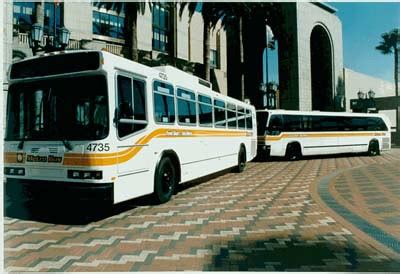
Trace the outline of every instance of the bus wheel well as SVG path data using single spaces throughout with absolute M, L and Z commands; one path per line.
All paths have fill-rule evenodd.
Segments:
M 287 144 L 286 149 L 285 157 L 289 160 L 297 160 L 302 157 L 302 152 L 300 143 L 298 141 L 294 141 Z
M 244 171 L 246 164 L 247 159 L 246 152 L 246 148 L 244 144 L 242 142 L 239 147 L 238 156 L 238 160 L 237 165 L 234 169 L 234 170 L 236 173 L 240 173 Z
M 242 149 L 243 148 L 246 153 L 246 147 L 244 143 L 241 143 L 239 148 L 239 152 L 241 148 Z
M 178 179 L 177 182 L 179 183 L 181 180 L 181 167 L 180 163 L 179 158 L 175 152 L 176 151 L 170 150 L 166 150 L 162 152 L 161 157 L 160 157 L 158 162 L 163 158 L 166 157 L 170 158 L 173 163 L 175 168 L 177 172 Z M 158 165 L 158 163 L 156 164 Z
M 371 156 L 375 156 L 380 154 L 379 141 L 380 140 L 378 140 L 374 138 L 375 139 L 371 139 L 369 143 L 368 150 L 367 154 Z

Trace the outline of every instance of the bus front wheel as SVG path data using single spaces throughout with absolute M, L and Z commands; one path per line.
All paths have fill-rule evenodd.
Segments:
M 291 161 L 295 161 L 300 159 L 302 155 L 301 154 L 301 149 L 299 144 L 297 143 L 290 143 L 292 144 L 288 144 L 286 150 L 286 156 L 285 154 L 286 159 Z
M 238 164 L 235 169 L 235 172 L 240 173 L 244 171 L 246 164 L 246 151 L 244 147 L 242 146 L 241 145 L 238 155 Z
M 376 156 L 380 154 L 379 147 L 379 143 L 376 141 L 371 141 L 368 148 L 368 155 L 371 156 Z
M 174 165 L 172 161 L 169 157 L 166 157 L 161 159 L 156 170 L 155 179 L 155 189 L 154 194 L 155 202 L 160 203 L 164 203 L 170 200 L 175 190 L 177 177 L 177 173 Z

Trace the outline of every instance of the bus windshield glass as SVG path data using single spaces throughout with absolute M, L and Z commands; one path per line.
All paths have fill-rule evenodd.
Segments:
M 109 127 L 108 102 L 106 80 L 105 76 L 100 75 L 60 78 L 49 80 L 39 80 L 27 83 L 17 83 L 10 85 L 8 98 L 7 119 L 6 140 L 98 140 L 103 139 L 108 135 Z

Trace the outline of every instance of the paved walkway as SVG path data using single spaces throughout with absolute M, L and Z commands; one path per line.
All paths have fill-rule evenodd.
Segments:
M 366 234 L 387 247 L 400 254 L 400 161 L 396 160 L 395 161 L 383 163 L 375 163 L 370 165 L 339 172 L 335 173 L 324 178 L 320 183 L 318 189 L 318 193 L 326 204 L 339 215 Z
M 242 174 L 229 173 L 196 185 L 192 185 L 182 190 L 166 204 L 153 206 L 135 200 L 109 215 L 82 225 L 68 224 L 68 216 L 75 216 L 82 210 L 66 204 L 64 213 L 48 206 L 33 214 L 32 208 L 26 207 L 30 214 L 10 215 L 4 219 L 4 265 L 6 271 L 153 271 L 209 270 L 222 271 L 234 270 L 241 271 L 273 270 L 280 271 L 395 271 L 400 269 L 400 255 L 382 245 L 376 245 L 374 240 L 329 208 L 314 189 L 318 189 L 323 178 L 338 171 L 345 171 L 333 179 L 332 188 L 326 188 L 327 197 L 336 196 L 340 204 L 350 208 L 353 202 L 363 219 L 379 222 L 378 228 L 388 231 L 394 237 L 398 237 L 396 217 L 399 212 L 398 202 L 395 198 L 396 183 L 392 184 L 388 180 L 398 181 L 398 170 L 395 165 L 400 159 L 400 150 L 394 150 L 378 157 L 352 156 L 313 158 L 294 162 L 278 161 L 263 163 L 250 163 Z M 347 175 L 347 169 L 361 167 L 361 176 L 374 176 L 371 185 L 384 195 L 376 198 L 386 198 L 391 203 L 377 202 L 371 204 L 361 178 L 359 184 L 343 179 L 349 177 L 356 182 L 358 176 Z M 380 169 L 389 179 L 375 183 L 381 177 L 376 170 L 370 168 L 382 164 L 386 165 L 392 170 Z M 359 211 L 365 207 L 373 217 L 364 216 Z M 392 203 L 397 212 L 382 209 Z M 5 205 L 9 213 L 12 205 Z

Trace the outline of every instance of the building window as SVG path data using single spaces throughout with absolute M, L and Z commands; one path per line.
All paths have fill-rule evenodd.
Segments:
M 152 45 L 154 50 L 165 52 L 169 50 L 169 41 L 171 40 L 170 29 L 170 12 L 167 5 L 162 3 L 153 5 L 152 16 L 153 34 Z
M 33 23 L 37 20 L 35 19 L 36 9 L 36 2 L 14 2 L 13 9 L 13 20 L 14 30 L 22 33 L 29 32 Z M 62 23 L 62 8 L 63 8 L 61 3 L 55 4 L 51 2 L 45 2 L 44 9 L 44 33 L 50 35 L 54 35 L 54 24 L 58 30 Z
M 30 30 L 31 26 L 34 22 L 35 7 L 35 3 L 33 2 L 14 2 L 13 9 L 13 20 L 14 30 L 21 32 L 27 32 Z
M 97 11 L 93 11 L 93 33 L 95 34 L 107 36 L 114 38 L 124 39 L 124 16 L 116 14 L 111 14 Z
M 211 49 L 210 54 L 210 67 L 213 68 L 219 68 L 219 60 L 218 51 L 216 50 Z
M 56 32 L 61 26 L 62 8 L 61 4 L 57 4 L 50 2 L 45 2 L 44 21 L 44 33 L 48 34 L 49 35 L 54 35 L 54 29 L 56 26 Z

